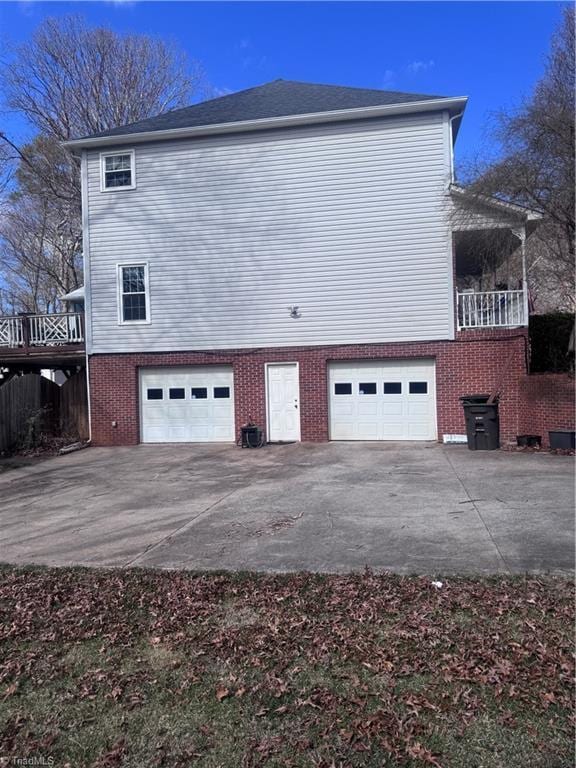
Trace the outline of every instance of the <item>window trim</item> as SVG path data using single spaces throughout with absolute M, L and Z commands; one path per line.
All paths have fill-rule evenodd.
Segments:
M 146 325 L 151 323 L 150 295 L 149 276 L 149 266 L 147 261 L 140 261 L 138 262 L 124 262 L 116 264 L 117 276 L 117 298 L 118 320 L 118 325 Z M 123 284 L 122 273 L 123 269 L 130 267 L 144 267 L 145 296 L 146 306 L 146 319 L 142 320 L 124 320 L 123 309 Z
M 118 150 L 111 152 L 102 152 L 99 156 L 100 178 L 100 191 L 104 193 L 126 191 L 136 189 L 135 149 L 127 149 L 125 150 Z M 130 155 L 131 185 L 112 187 L 106 187 L 105 182 L 106 178 L 105 173 L 105 159 L 108 157 L 118 156 L 119 155 Z

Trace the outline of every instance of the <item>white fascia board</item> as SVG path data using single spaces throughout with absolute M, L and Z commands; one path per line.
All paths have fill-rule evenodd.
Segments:
M 176 139 L 210 135 L 253 131 L 321 123 L 356 120 L 397 115 L 442 111 L 462 111 L 465 107 L 469 97 L 455 97 L 388 105 L 382 105 L 346 110 L 340 110 L 260 119 L 154 131 L 70 140 L 63 142 L 63 146 L 73 149 L 110 146 Z

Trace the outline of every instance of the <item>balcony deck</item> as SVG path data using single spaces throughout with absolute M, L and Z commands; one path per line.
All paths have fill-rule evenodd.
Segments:
M 0 367 L 21 366 L 47 368 L 80 364 L 85 360 L 84 313 L 66 313 L 64 314 L 31 314 L 0 317 Z

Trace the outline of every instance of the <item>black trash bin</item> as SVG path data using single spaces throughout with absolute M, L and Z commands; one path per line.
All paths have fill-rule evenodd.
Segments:
M 473 450 L 495 450 L 499 448 L 499 427 L 498 402 L 488 404 L 489 395 L 469 395 L 460 397 L 464 410 L 466 425 L 468 449 Z

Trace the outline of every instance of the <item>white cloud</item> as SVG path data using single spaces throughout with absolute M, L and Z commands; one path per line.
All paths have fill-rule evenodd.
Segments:
M 17 4 L 20 11 L 23 15 L 28 16 L 32 16 L 35 10 L 35 4 L 36 6 L 35 0 L 19 0 L 18 4 Z
M 243 69 L 256 69 L 264 67 L 267 62 L 268 58 L 266 55 L 255 55 L 242 58 L 242 65 Z
M 435 61 L 431 59 L 426 61 L 420 60 L 416 60 L 412 62 L 406 67 L 407 71 L 413 74 L 418 74 L 426 71 L 433 68 L 435 65 Z
M 213 95 L 209 98 L 217 98 L 231 94 L 233 90 L 227 87 L 219 87 L 215 86 L 212 90 Z
M 388 69 L 384 71 L 382 79 L 382 88 L 387 89 L 392 87 L 395 85 L 396 73 L 392 70 Z

